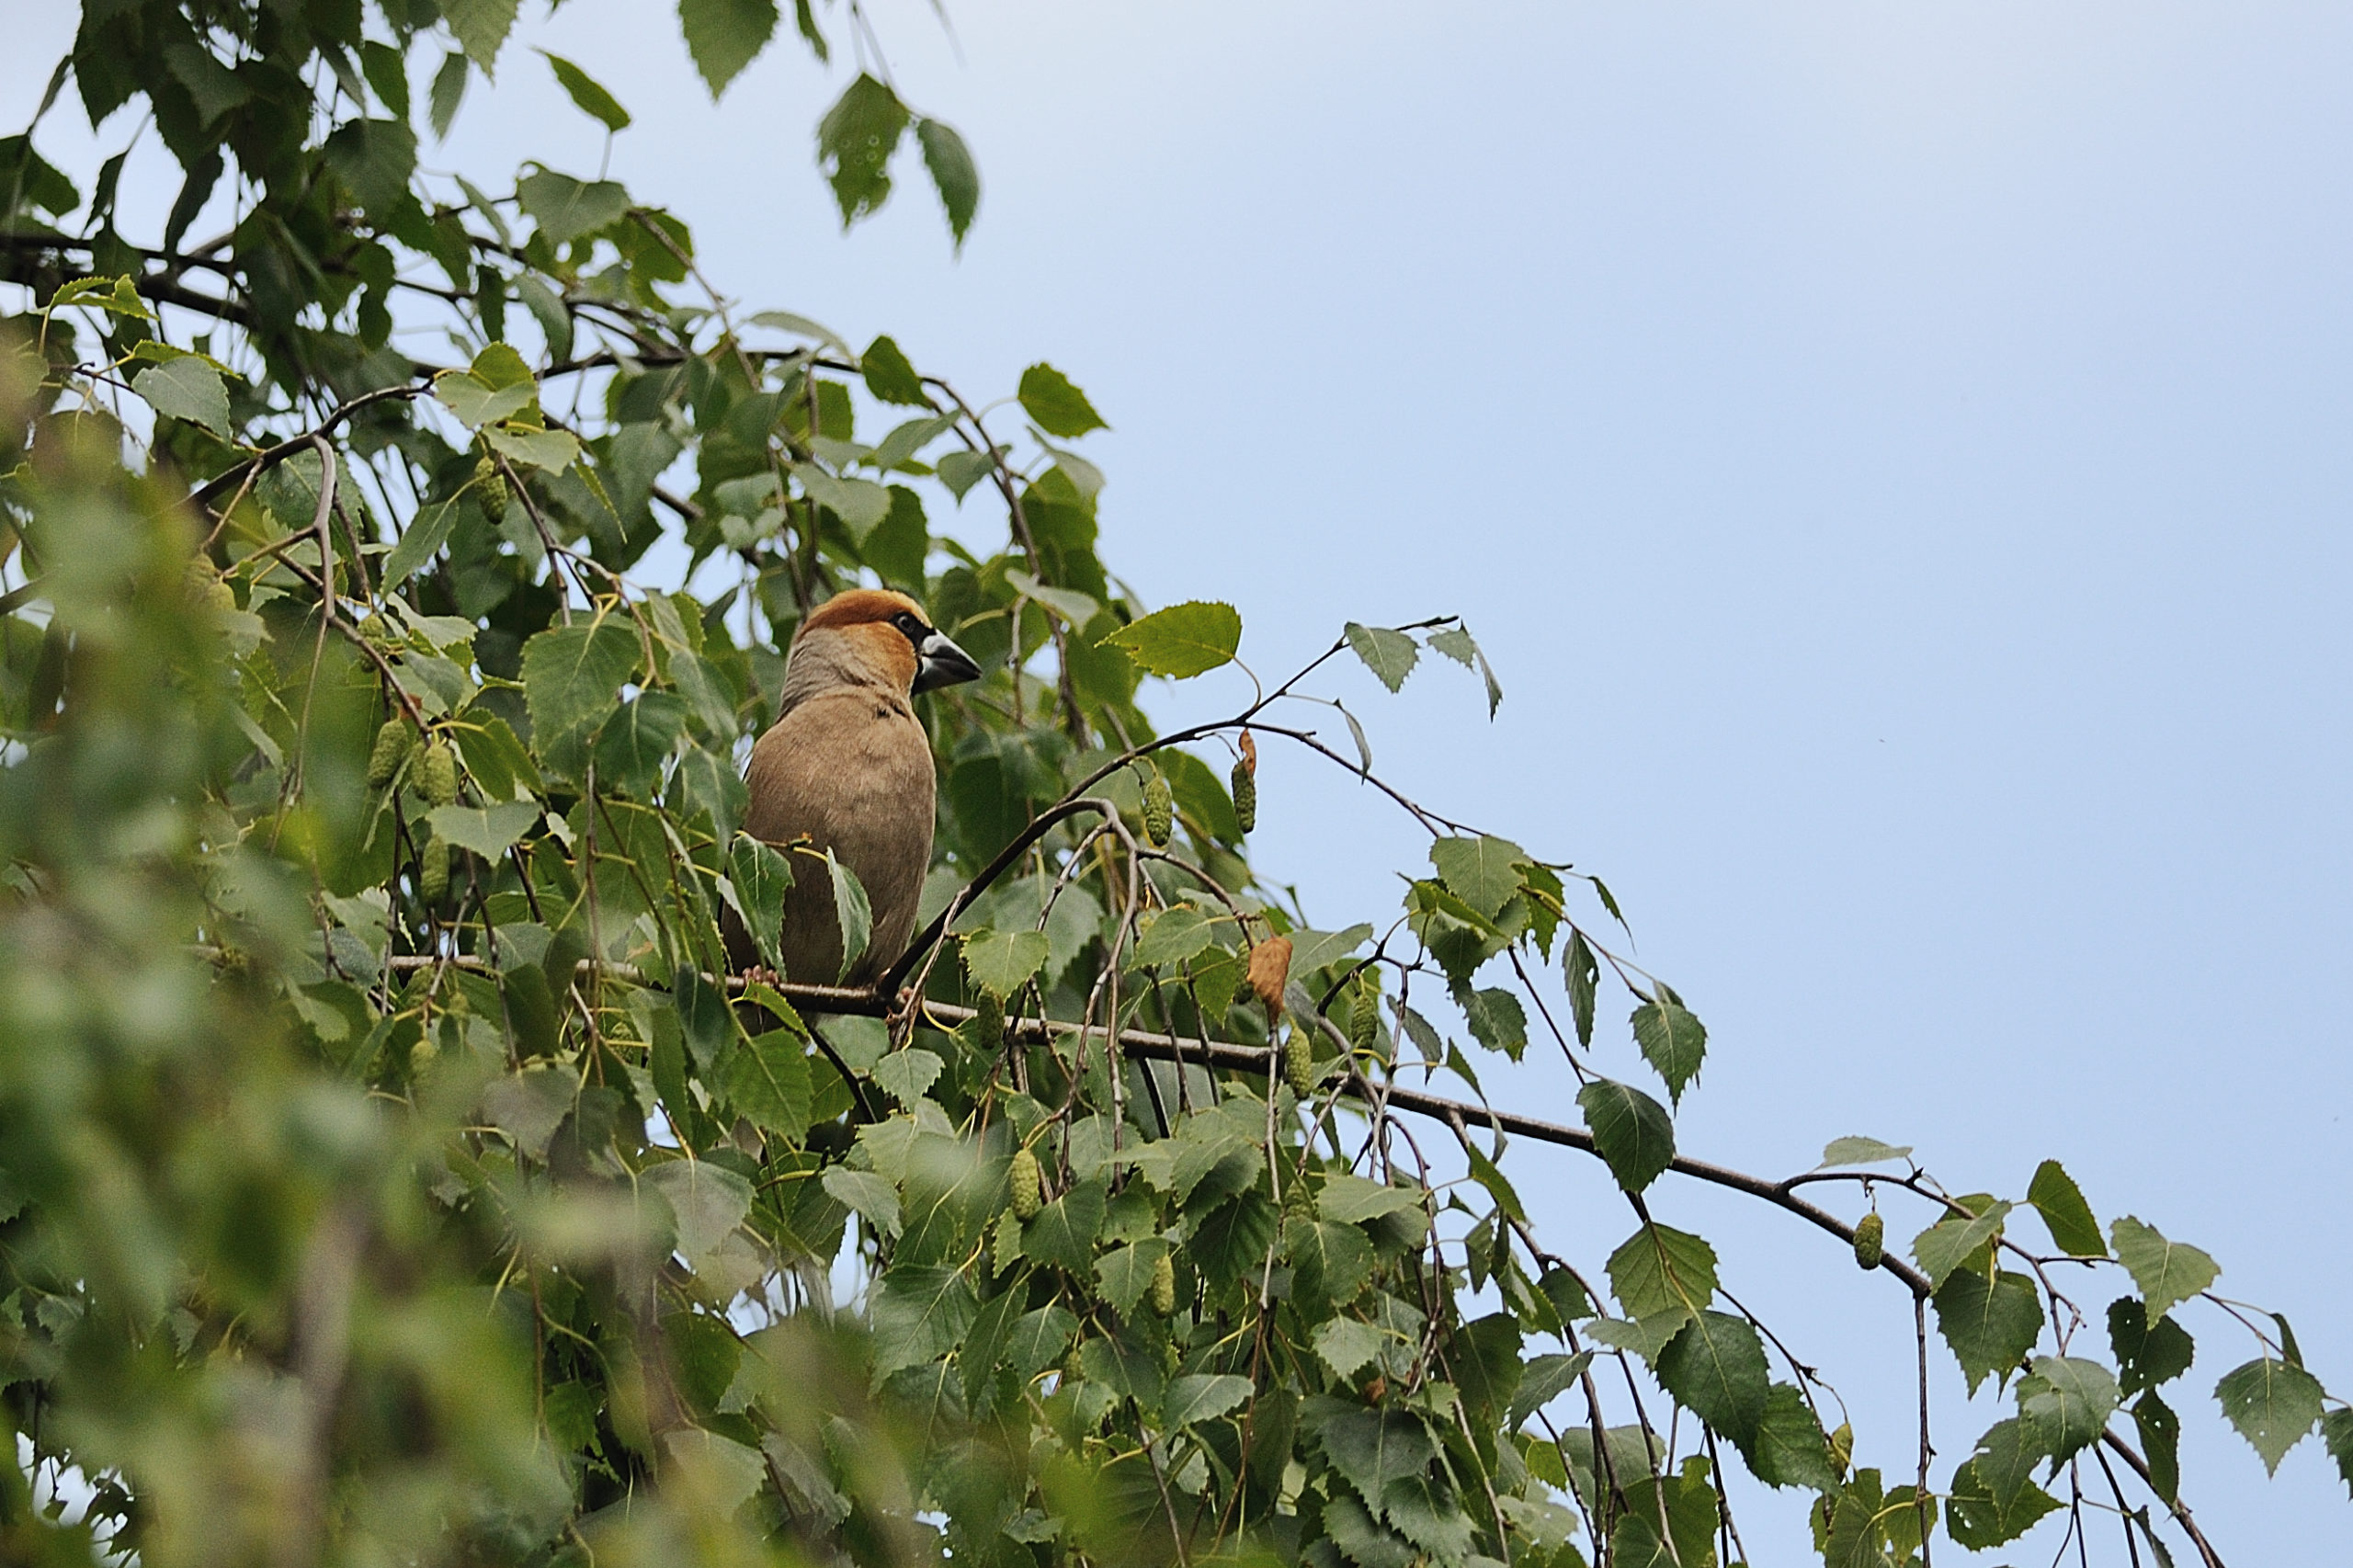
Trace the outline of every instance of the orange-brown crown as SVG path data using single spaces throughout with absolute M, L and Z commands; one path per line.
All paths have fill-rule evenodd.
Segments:
M 801 634 L 815 630 L 888 622 L 900 614 L 912 613 L 919 622 L 928 626 L 928 619 L 922 607 L 907 596 L 892 590 L 859 588 L 844 591 L 813 610 L 801 626 Z

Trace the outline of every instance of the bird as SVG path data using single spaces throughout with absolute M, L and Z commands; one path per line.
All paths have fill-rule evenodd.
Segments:
M 912 934 L 933 841 L 937 784 L 928 737 L 911 703 L 914 695 L 980 677 L 976 661 L 929 622 L 917 601 L 895 591 L 855 587 L 834 596 L 806 617 L 790 646 L 778 717 L 755 744 L 746 767 L 744 831 L 784 852 L 793 877 L 785 899 L 779 948 L 786 979 L 820 984 L 871 985 L 902 955 Z M 846 966 L 825 853 L 854 873 L 870 903 L 871 925 L 867 949 Z M 730 963 L 739 973 L 759 963 L 757 945 L 732 908 L 722 919 Z

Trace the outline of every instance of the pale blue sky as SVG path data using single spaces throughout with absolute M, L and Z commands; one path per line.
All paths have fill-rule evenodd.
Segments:
M 983 395 L 1045 357 L 1083 384 L 1116 428 L 1087 444 L 1108 471 L 1106 554 L 1150 598 L 1232 598 L 1262 673 L 1298 663 L 1342 622 L 1461 612 L 1496 660 L 1508 697 L 1492 726 L 1462 671 L 1431 666 L 1392 699 L 1355 669 L 1330 684 L 1367 719 L 1381 768 L 1437 805 L 1608 878 L 1654 967 L 1708 1019 L 1713 1051 L 1679 1129 L 1687 1153 L 1785 1175 L 1846 1131 L 1909 1142 L 1949 1186 L 2019 1194 L 2039 1158 L 2064 1160 L 2104 1220 L 2127 1211 L 2217 1254 L 2228 1293 L 2287 1312 L 2320 1375 L 2353 1392 L 2348 1146 L 2348 633 L 2353 14 L 2322 4 L 1000 4 L 952 6 L 961 62 L 922 4 L 876 7 L 902 92 L 967 133 L 986 182 L 980 220 L 960 260 L 915 167 L 885 217 L 842 238 L 810 160 L 812 124 L 831 89 L 794 49 L 772 49 L 713 110 L 667 23 L 618 0 L 577 0 L 524 29 L 436 163 L 487 179 L 525 154 L 592 174 L 603 143 L 522 42 L 576 58 L 639 116 L 612 150 L 613 175 L 693 222 L 708 273 L 750 304 L 802 311 L 861 344 L 876 331 Z M 1726 1253 L 1729 1283 L 1841 1384 L 1870 1454 L 1898 1464 L 1908 1445 L 1910 1312 L 1811 1231 L 1669 1180 L 1654 1199 Z M 2314 1440 L 2268 1483 L 2206 1392 L 2249 1342 L 2204 1312 L 2183 1407 L 2191 1502 L 2234 1564 L 2322 1561 L 2353 1517 Z M 1419 845 L 1347 780 L 1279 754 L 1267 758 L 1256 857 L 1327 925 L 1389 913 Z M 1597 1259 L 1630 1223 L 1590 1162 L 1528 1147 L 1522 1181 L 1546 1233 Z M 0 103 L 28 105 L 72 23 L 59 4 L 0 70 Z M 1997 1412 L 1939 1373 L 1940 1479 Z M 1801 1561 L 1790 1503 L 1739 1497 L 1759 1566 Z M 1566 1075 L 1540 1053 L 1496 1097 L 1574 1120 Z M 1233 687 L 1166 696 L 1169 718 L 1230 710 Z M 159 154 L 125 187 L 168 202 Z M 2040 1562 L 2058 1541 L 2049 1525 L 2007 1558 Z

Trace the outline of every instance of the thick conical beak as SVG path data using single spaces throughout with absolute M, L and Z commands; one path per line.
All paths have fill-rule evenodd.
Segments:
M 918 645 L 918 667 L 911 690 L 917 693 L 978 678 L 982 672 L 972 658 L 943 633 L 933 630 Z

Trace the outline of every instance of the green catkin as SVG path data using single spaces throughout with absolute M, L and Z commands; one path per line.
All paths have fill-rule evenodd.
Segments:
M 455 754 L 448 743 L 437 740 L 426 748 L 417 774 L 417 790 L 430 806 L 438 807 L 454 804 L 458 795 L 458 778 Z
M 1360 973 L 1356 983 L 1349 1017 L 1348 1038 L 1352 1051 L 1358 1053 L 1370 1053 L 1378 1041 L 1381 987 L 1378 971 L 1369 969 Z
M 1230 785 L 1237 823 L 1242 833 L 1245 835 L 1255 831 L 1257 801 L 1254 772 L 1245 762 L 1237 759 L 1232 772 Z
M 1877 1268 L 1882 1261 L 1884 1244 L 1884 1221 L 1877 1212 L 1865 1215 L 1857 1224 L 1854 1238 L 1854 1254 L 1857 1266 L 1866 1270 Z
M 1173 1315 L 1176 1306 L 1176 1282 L 1173 1260 L 1168 1254 L 1164 1253 L 1155 1261 L 1150 1290 L 1149 1301 L 1154 1312 L 1162 1317 Z
M 450 875 L 450 852 L 448 841 L 437 838 L 428 842 L 421 852 L 418 890 L 421 898 L 427 903 L 438 903 L 445 898 L 449 891 Z
M 404 719 L 395 717 L 387 720 L 377 733 L 369 756 L 367 771 L 367 782 L 371 789 L 381 789 L 389 783 L 409 754 L 414 733 Z
M 478 462 L 474 476 L 483 511 L 494 523 L 504 517 L 509 498 L 508 488 L 495 464 L 485 455 Z
M 1014 1153 L 1008 1172 L 1010 1208 L 1016 1218 L 1026 1222 L 1039 1213 L 1042 1206 L 1042 1180 L 1040 1164 L 1034 1153 L 1026 1146 Z
M 1301 1099 L 1308 1098 L 1313 1092 L 1314 1080 L 1312 1052 L 1306 1030 L 1294 1027 L 1290 1032 L 1283 1045 L 1282 1062 L 1284 1080 Z
M 1006 1015 L 1003 1001 L 983 988 L 977 996 L 973 1024 L 975 1048 L 983 1054 L 993 1054 L 1003 1049 L 1006 1036 Z
M 1172 790 L 1165 777 L 1154 770 L 1145 783 L 1142 799 L 1142 821 L 1148 841 L 1155 847 L 1165 847 L 1172 837 L 1174 820 Z

